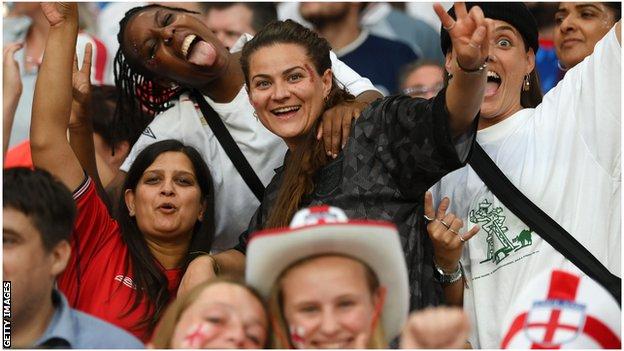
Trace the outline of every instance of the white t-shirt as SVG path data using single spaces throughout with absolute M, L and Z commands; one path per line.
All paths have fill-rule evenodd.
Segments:
M 156 116 L 135 144 L 120 169 L 127 172 L 138 154 L 147 146 L 164 139 L 176 139 L 195 148 L 201 153 L 211 172 L 215 189 L 215 240 L 213 244 L 213 252 L 218 252 L 232 248 L 238 243 L 238 236 L 246 229 L 253 214 L 259 205 L 259 202 L 242 178 L 219 143 L 204 118 L 198 106 L 191 100 L 187 94 L 183 94 L 172 108 Z M 207 103 L 217 112 L 249 163 L 265 186 L 269 183 L 274 174 L 274 169 L 282 165 L 287 148 L 283 140 L 269 131 L 253 115 L 254 110 L 249 102 L 247 91 L 243 85 L 235 98 L 230 103 L 217 103 L 205 96 Z M 365 91 L 375 89 L 369 80 L 360 76 L 336 58 L 335 54 L 331 53 L 332 69 L 337 80 L 343 84 L 352 94 L 357 95 Z M 231 52 L 240 51 L 245 42 L 251 39 L 251 35 L 243 35 L 232 48 Z
M 545 96 L 542 103 L 536 109 L 524 109 L 495 125 L 478 131 L 477 141 L 516 187 L 571 234 L 613 273 L 619 276 L 621 268 L 620 138 L 621 122 L 620 103 L 621 87 L 620 48 L 613 29 L 596 45 L 594 53 L 568 72 L 560 83 Z M 568 267 L 572 264 L 518 219 L 496 199 L 471 167 L 467 166 L 448 175 L 432 188 L 437 203 L 445 195 L 451 199 L 450 211 L 463 219 L 466 231 L 478 224 L 481 228 L 478 234 L 469 240 L 464 249 L 462 260 L 468 279 L 469 288 L 464 290 L 464 308 L 472 318 L 473 333 L 470 340 L 474 348 L 499 348 L 501 339 L 500 324 L 516 294 L 537 274 L 547 269 Z

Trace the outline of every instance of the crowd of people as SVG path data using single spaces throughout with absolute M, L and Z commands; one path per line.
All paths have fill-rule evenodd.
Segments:
M 440 28 L 383 3 L 304 3 L 298 4 L 248 3 L 110 3 L 102 12 L 101 39 L 90 33 L 82 17 L 93 8 L 77 3 L 11 4 L 5 26 L 3 65 L 3 276 L 12 288 L 11 346 L 46 348 L 555 348 L 620 348 L 621 220 L 620 187 L 621 52 L 620 3 L 553 3 L 552 37 L 558 63 L 550 67 L 559 80 L 544 95 L 539 71 L 542 29 L 533 16 L 537 4 L 488 2 L 480 3 L 431 4 Z M 483 174 L 481 158 L 491 159 L 487 165 L 544 213 L 527 216 L 500 196 Z M 583 252 L 556 244 L 533 219 L 555 223 Z

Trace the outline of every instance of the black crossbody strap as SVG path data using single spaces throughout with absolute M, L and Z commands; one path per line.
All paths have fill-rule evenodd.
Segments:
M 194 100 L 198 103 L 204 117 L 220 144 L 223 148 L 231 161 L 245 182 L 256 197 L 261 203 L 264 193 L 265 187 L 249 163 L 219 116 L 207 102 L 201 93 L 193 90 L 192 95 Z
M 498 199 L 533 231 L 537 233 L 553 247 L 591 278 L 606 288 L 621 306 L 621 278 L 614 275 L 594 256 L 562 227 L 532 202 L 514 186 L 477 142 L 475 144 L 469 164 Z

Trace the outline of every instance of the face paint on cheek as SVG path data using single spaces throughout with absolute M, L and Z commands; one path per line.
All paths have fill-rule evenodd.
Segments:
M 215 335 L 215 327 L 210 333 L 211 327 L 207 323 L 203 322 L 191 327 L 184 338 L 182 345 L 183 348 L 199 348 L 210 338 Z
M 304 68 L 305 68 L 310 78 L 311 83 L 314 83 L 315 81 L 315 71 L 311 68 L 309 64 L 304 64 Z
M 303 327 L 299 326 L 290 325 L 289 327 L 290 333 L 290 339 L 293 344 L 294 347 L 300 349 L 306 348 L 305 343 L 305 330 Z

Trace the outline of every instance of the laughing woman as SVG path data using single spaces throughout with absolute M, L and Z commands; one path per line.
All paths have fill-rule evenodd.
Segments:
M 586 40 L 567 43 L 566 64 L 574 65 L 559 84 L 541 98 L 535 72 L 535 54 L 538 49 L 538 31 L 529 9 L 521 2 L 487 2 L 479 5 L 492 25 L 489 61 L 490 78 L 481 110 L 477 142 L 514 186 L 563 228 L 615 275 L 621 276 L 621 108 L 621 23 L 613 24 L 612 17 L 605 15 L 601 21 L 589 21 L 601 27 L 612 24 L 606 35 L 589 52 Z M 518 289 L 527 284 L 536 273 L 555 267 L 568 267 L 570 262 L 536 233 L 500 201 L 471 167 L 467 166 L 446 176 L 435 186 L 433 199 L 440 204 L 436 220 L 429 224 L 432 234 L 436 262 L 447 277 L 456 276 L 454 280 L 448 279 L 444 288 L 447 303 L 462 305 L 469 310 L 474 328 L 470 340 L 473 348 L 498 348 L 503 337 L 500 333 L 499 319 L 509 308 Z M 448 73 L 456 75 L 456 67 L 451 64 L 455 53 L 446 32 L 442 31 L 442 45 L 445 50 Z M 571 35 L 578 29 L 577 14 L 571 14 L 559 26 L 563 32 L 567 26 Z M 465 289 L 459 272 L 465 273 L 470 289 Z M 560 6 L 561 16 L 570 10 L 567 3 Z M 459 226 L 468 222 L 468 233 L 462 233 Z M 432 206 L 426 213 L 432 218 L 435 213 Z M 478 223 L 484 229 L 475 235 Z M 440 220 L 451 225 L 444 228 Z M 591 37 L 597 38 L 594 27 Z
M 445 26 L 453 29 L 453 45 L 458 54 L 456 63 L 460 68 L 448 88 L 432 100 L 412 99 L 405 96 L 396 96 L 377 101 L 364 111 L 353 127 L 343 152 L 335 159 L 328 158 L 313 133 L 323 111 L 350 97 L 334 83 L 329 56 L 329 44 L 313 32 L 293 21 L 275 22 L 263 29 L 243 49 L 241 61 L 251 101 L 262 123 L 285 141 L 289 149 L 284 165 L 269 184 L 262 203 L 251 222 L 248 233 L 260 229 L 286 226 L 298 208 L 310 205 L 327 204 L 343 208 L 349 217 L 392 221 L 398 226 L 409 272 L 412 309 L 439 303 L 440 289 L 433 280 L 432 254 L 422 219 L 422 201 L 425 190 L 445 174 L 462 166 L 470 152 L 476 126 L 475 121 L 483 95 L 486 79 L 485 63 L 489 44 L 484 16 L 477 7 L 468 14 L 463 4 L 456 4 L 461 15 L 457 21 L 451 19 L 439 5 L 435 8 Z M 244 233 L 236 249 L 244 253 L 247 239 Z

